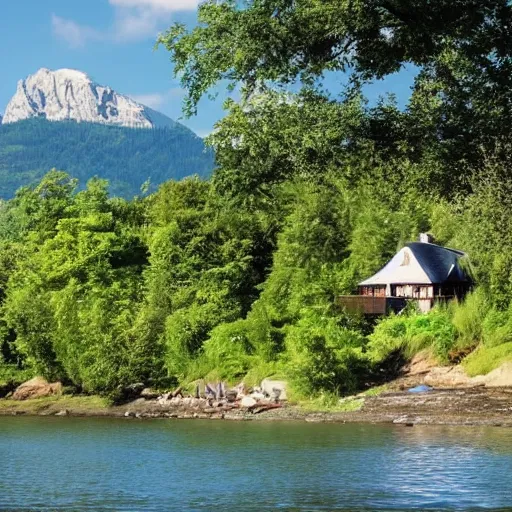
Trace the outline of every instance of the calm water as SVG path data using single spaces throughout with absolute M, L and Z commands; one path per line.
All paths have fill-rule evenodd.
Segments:
M 62 418 L 0 418 L 0 510 L 51 510 L 226 511 L 407 510 L 416 509 L 449 510 L 512 509 L 512 430 L 424 427 L 298 424 L 288 423 L 245 423 L 209 421 L 84 419 Z

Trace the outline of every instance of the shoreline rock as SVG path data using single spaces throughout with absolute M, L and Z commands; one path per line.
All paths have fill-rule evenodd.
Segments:
M 45 379 L 41 377 L 36 377 L 23 383 L 15 389 L 12 396 L 12 400 L 16 400 L 21 401 L 29 399 L 40 398 L 51 396 L 58 396 L 62 394 L 63 387 L 61 382 L 50 383 Z

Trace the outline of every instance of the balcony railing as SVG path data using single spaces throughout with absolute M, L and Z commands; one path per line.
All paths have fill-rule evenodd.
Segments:
M 348 295 L 346 296 L 339 296 L 338 303 L 342 309 L 350 313 L 368 315 L 384 315 L 392 312 L 399 313 L 406 305 L 408 299 L 400 297 L 382 297 L 374 296 L 352 295 Z

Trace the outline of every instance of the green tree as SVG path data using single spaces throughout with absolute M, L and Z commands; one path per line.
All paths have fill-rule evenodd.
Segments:
M 298 80 L 309 85 L 326 71 L 353 71 L 357 79 L 379 78 L 399 70 L 404 63 L 411 63 L 422 67 L 438 60 L 449 48 L 456 47 L 461 54 L 472 61 L 495 65 L 488 69 L 490 75 L 497 66 L 506 66 L 505 59 L 511 55 L 508 28 L 511 17 L 511 7 L 506 0 L 475 0 L 439 1 L 434 4 L 421 1 L 385 0 L 376 1 L 254 0 L 242 3 L 230 0 L 204 2 L 200 7 L 197 26 L 187 32 L 185 25 L 177 23 L 157 40 L 170 51 L 176 72 L 188 92 L 186 107 L 188 112 L 193 112 L 201 96 L 222 79 L 234 84 L 242 83 L 248 94 L 268 82 L 288 84 Z

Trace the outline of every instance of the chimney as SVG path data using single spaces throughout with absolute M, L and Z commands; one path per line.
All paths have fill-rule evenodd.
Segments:
M 419 240 L 422 243 L 433 243 L 433 239 L 434 240 L 432 235 L 428 233 L 420 233 Z

